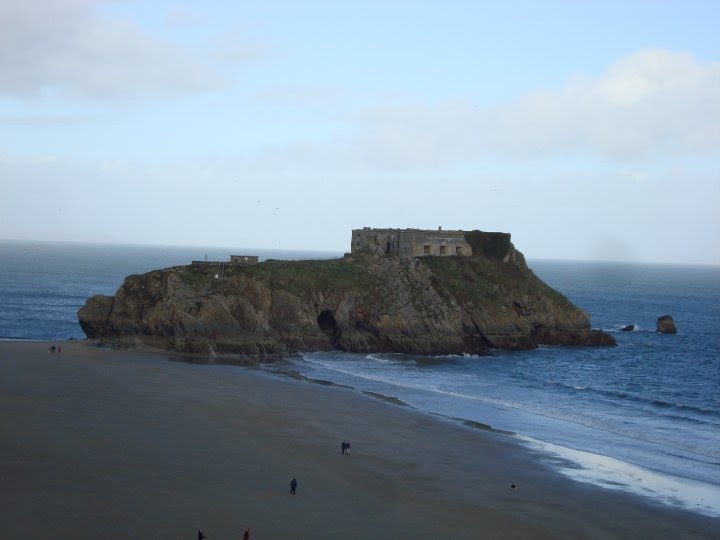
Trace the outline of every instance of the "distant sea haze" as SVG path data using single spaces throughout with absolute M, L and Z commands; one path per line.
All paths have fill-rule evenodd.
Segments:
M 294 369 L 311 378 L 327 380 L 398 399 L 424 411 L 483 424 L 516 433 L 515 439 L 540 451 L 557 469 L 582 481 L 636 492 L 661 502 L 720 517 L 720 334 L 720 268 L 710 267 L 574 262 L 528 261 L 534 273 L 591 315 L 593 327 L 612 332 L 619 346 L 610 348 L 547 348 L 518 352 L 499 352 L 489 357 L 415 357 L 404 355 L 361 355 L 336 352 L 307 354 L 291 360 Z M 92 294 L 114 294 L 125 276 L 206 259 L 227 261 L 231 255 L 259 255 L 261 259 L 329 258 L 343 253 L 233 249 L 123 246 L 0 241 L 0 339 L 49 340 L 57 342 L 71 338 L 84 339 L 75 313 Z M 655 320 L 666 313 L 673 316 L 678 327 L 677 336 L 655 333 Z M 634 332 L 619 332 L 621 326 L 635 324 Z

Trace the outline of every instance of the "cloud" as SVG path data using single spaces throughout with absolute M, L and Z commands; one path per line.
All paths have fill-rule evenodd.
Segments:
M 231 65 L 241 65 L 253 62 L 259 59 L 271 57 L 278 54 L 275 45 L 269 42 L 254 38 L 250 38 L 246 30 L 241 24 L 209 40 L 206 47 L 208 54 L 222 62 Z
M 23 127 L 46 128 L 58 127 L 92 123 L 100 121 L 100 116 L 91 114 L 87 114 L 69 113 L 70 114 L 18 115 L 0 115 L 0 127 Z
M 277 85 L 263 90 L 254 94 L 252 98 L 260 104 L 264 105 L 285 107 L 318 108 L 323 109 L 336 103 L 348 93 L 345 87 L 337 85 Z
M 228 83 L 218 73 L 195 57 L 188 49 L 169 41 L 160 39 L 144 31 L 129 20 L 102 15 L 97 8 L 104 2 L 88 0 L 66 0 L 59 2 L 36 0 L 13 1 L 0 0 L 0 94 L 23 99 L 51 96 L 99 100 L 177 97 L 220 88 Z
M 174 29 L 193 26 L 203 21 L 203 19 L 190 10 L 180 6 L 174 6 L 169 8 L 165 16 L 164 24 L 166 28 Z
M 75 160 L 53 154 L 28 156 L 0 152 L 0 216 L 0 238 L 111 241 L 187 245 L 238 245 L 306 249 L 347 249 L 347 231 L 362 226 L 474 228 L 512 232 L 515 244 L 527 257 L 609 259 L 720 264 L 720 244 L 714 241 L 720 231 L 720 172 L 701 163 L 678 162 L 660 170 L 617 166 L 574 168 L 562 163 L 542 164 L 503 163 L 496 167 L 469 168 L 465 176 L 449 169 L 404 171 L 359 169 L 335 163 L 332 170 L 314 165 L 311 173 L 290 163 L 271 170 L 250 167 L 243 158 L 207 156 L 132 161 L 127 159 Z M 298 162 L 314 148 L 302 145 L 294 151 Z M 648 181 L 630 181 L 628 174 L 648 174 Z
M 358 127 L 347 151 L 355 153 L 358 162 L 379 167 L 404 168 L 472 161 L 488 157 L 509 160 L 529 160 L 580 155 L 618 162 L 631 162 L 696 155 L 715 155 L 720 144 L 720 62 L 701 62 L 691 54 L 673 52 L 661 49 L 643 49 L 619 60 L 598 77 L 578 75 L 571 78 L 560 88 L 533 91 L 512 102 L 481 106 L 464 97 L 434 104 L 384 105 L 359 111 L 348 119 Z

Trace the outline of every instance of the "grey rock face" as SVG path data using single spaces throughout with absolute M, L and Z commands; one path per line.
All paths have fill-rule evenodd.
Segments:
M 526 266 L 523 255 L 513 249 L 504 260 L 462 257 L 384 258 L 362 255 L 323 261 L 267 261 L 253 267 L 226 267 L 221 279 L 215 279 L 216 269 L 199 265 L 171 268 L 126 278 L 114 297 L 92 296 L 78 314 L 80 323 L 87 336 L 110 344 L 160 349 L 187 353 L 253 355 L 285 355 L 297 352 L 334 349 L 356 352 L 397 352 L 423 354 L 485 354 L 491 349 L 525 349 L 545 345 L 615 345 L 611 335 L 590 329 L 590 317 L 540 280 Z

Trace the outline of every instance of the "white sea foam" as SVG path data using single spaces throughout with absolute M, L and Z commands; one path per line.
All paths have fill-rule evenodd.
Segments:
M 651 498 L 665 504 L 683 508 L 714 517 L 720 517 L 720 486 L 659 473 L 613 458 L 548 443 L 522 435 L 515 436 L 525 444 L 551 457 L 561 473 L 577 481 L 589 483 L 610 489 L 622 490 Z
M 391 363 L 391 359 L 384 358 L 374 354 L 366 354 L 365 359 L 380 363 L 386 364 Z

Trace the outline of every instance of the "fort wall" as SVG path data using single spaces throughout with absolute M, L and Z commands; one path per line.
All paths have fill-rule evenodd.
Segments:
M 203 261 L 195 260 L 191 261 L 192 265 L 200 266 L 207 265 L 224 265 L 226 264 L 238 266 L 248 266 L 257 265 L 259 262 L 259 256 L 249 255 L 230 255 L 230 262 L 216 261 L 209 261 L 205 260 Z
M 455 231 L 438 229 L 434 230 L 408 229 L 376 229 L 368 227 L 361 229 L 356 229 L 352 231 L 351 253 L 369 249 L 385 256 L 410 256 L 414 257 L 427 256 L 472 256 L 473 252 L 471 245 L 467 242 L 464 231 L 460 230 Z

